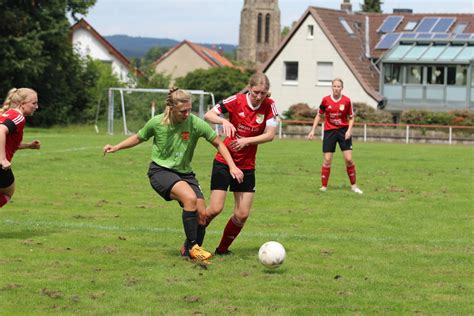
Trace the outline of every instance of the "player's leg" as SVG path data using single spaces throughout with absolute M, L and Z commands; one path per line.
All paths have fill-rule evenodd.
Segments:
M 234 192 L 234 210 L 233 214 L 227 223 L 225 228 L 219 245 L 216 249 L 215 254 L 222 255 L 230 254 L 229 248 L 232 243 L 237 237 L 242 229 L 250 213 L 251 208 L 255 191 L 255 170 L 243 170 L 244 174 L 244 181 L 239 184 L 235 180 L 231 183 L 230 190 Z
M 348 138 L 350 139 L 344 141 L 340 143 L 340 147 L 342 151 L 346 167 L 347 174 L 349 178 L 351 185 L 351 190 L 356 193 L 360 194 L 364 193 L 358 187 L 356 183 L 356 167 L 353 161 L 352 156 L 352 138 Z
M 209 204 L 206 209 L 206 226 L 209 225 L 212 220 L 221 213 L 224 207 L 228 188 L 232 180 L 233 180 L 229 172 L 229 169 L 227 165 L 214 160 L 213 165 L 211 176 L 211 181 L 210 186 L 211 192 L 209 202 Z
M 170 194 L 170 198 L 179 201 L 183 208 L 182 216 L 183 226 L 187 240 L 186 242 L 189 246 L 189 255 L 192 259 L 205 260 L 209 259 L 212 255 L 212 254 L 206 251 L 198 245 L 197 237 L 198 233 L 198 213 L 197 209 L 198 201 L 196 194 L 190 185 L 184 181 L 179 181 L 173 185 Z
M 15 181 L 13 173 L 11 169 L 6 170 L 0 169 L 0 208 L 2 207 L 9 202 L 13 195 L 15 191 Z
M 235 199 L 234 212 L 232 217 L 228 221 L 225 228 L 219 245 L 216 250 L 216 254 L 224 255 L 231 253 L 228 249 L 233 242 L 237 237 L 241 231 L 244 226 L 247 219 L 248 219 L 253 201 L 254 193 L 252 192 L 235 192 L 234 195 Z
M 331 168 L 332 161 L 336 146 L 337 141 L 337 137 L 336 130 L 333 130 L 324 132 L 323 147 L 323 163 L 321 169 L 321 186 L 320 191 L 325 192 L 327 189 Z

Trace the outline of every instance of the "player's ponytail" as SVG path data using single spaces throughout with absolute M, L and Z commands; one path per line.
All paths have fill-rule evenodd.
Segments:
M 20 107 L 21 103 L 25 101 L 28 97 L 29 96 L 37 93 L 33 90 L 28 88 L 14 88 L 10 89 L 0 111 L 0 115 L 6 112 L 7 110 L 12 108 L 15 109 Z

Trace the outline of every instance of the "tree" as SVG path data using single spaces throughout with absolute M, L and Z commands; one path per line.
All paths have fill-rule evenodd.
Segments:
M 88 104 L 86 91 L 89 84 L 94 84 L 89 79 L 85 64 L 74 54 L 70 38 L 67 15 L 86 14 L 88 9 L 95 4 L 96 0 L 2 0 L 0 6 L 0 57 L 0 96 L 4 96 L 11 87 L 31 87 L 39 93 L 40 106 L 39 110 L 29 122 L 33 125 L 49 126 L 58 123 L 67 123 L 74 120 L 73 114 L 81 111 Z
M 205 70 L 199 69 L 189 73 L 184 77 L 177 78 L 175 84 L 177 87 L 185 89 L 204 90 L 213 93 L 216 101 L 223 99 L 240 91 L 245 88 L 252 73 L 252 72 L 246 70 L 244 71 L 236 68 L 226 67 L 220 68 L 212 68 Z
M 382 13 L 381 6 L 383 3 L 383 1 L 377 0 L 364 0 L 364 4 L 360 6 L 363 12 L 367 12 Z

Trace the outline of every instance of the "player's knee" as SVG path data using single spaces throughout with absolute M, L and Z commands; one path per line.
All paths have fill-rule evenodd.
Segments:
M 183 204 L 183 208 L 187 210 L 196 210 L 197 208 L 197 198 L 195 194 L 194 195 L 190 194 L 190 195 L 183 196 L 181 202 Z
M 350 167 L 354 165 L 353 160 L 350 159 L 345 161 L 346 162 L 346 166 L 349 167 Z

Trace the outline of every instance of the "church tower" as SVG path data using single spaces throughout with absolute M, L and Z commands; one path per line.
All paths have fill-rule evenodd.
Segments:
M 241 17 L 239 39 L 239 46 L 237 50 L 237 60 L 254 62 L 258 66 L 266 62 L 271 55 L 278 46 L 281 40 L 280 11 L 278 5 L 278 0 L 244 0 L 244 5 L 241 13 Z

